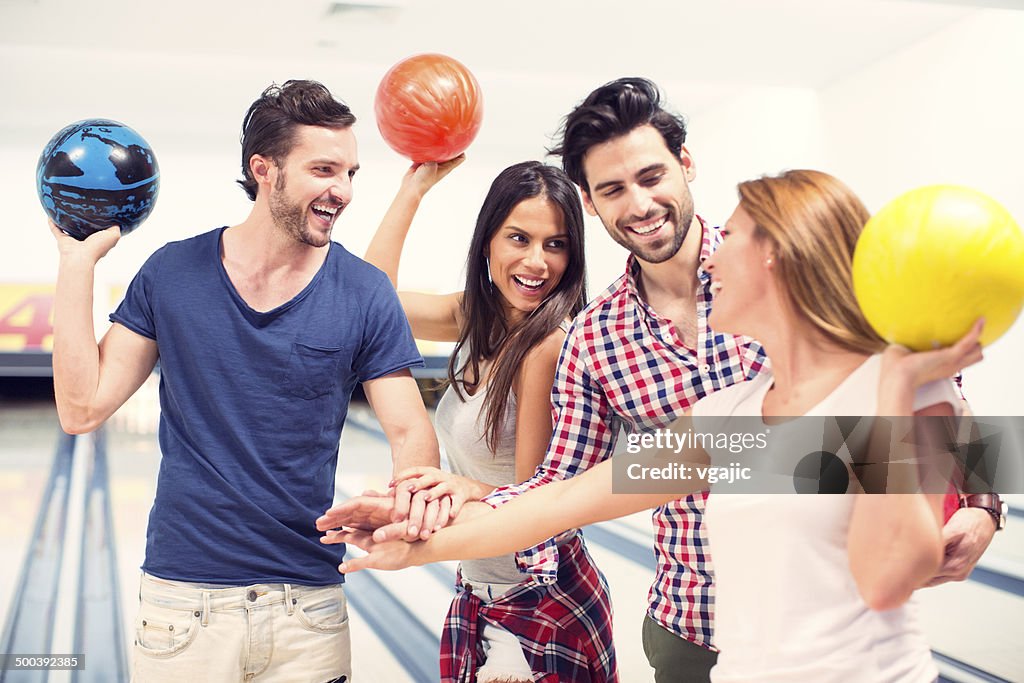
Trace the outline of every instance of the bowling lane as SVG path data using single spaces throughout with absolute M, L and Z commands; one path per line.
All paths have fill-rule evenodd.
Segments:
M 0 623 L 6 623 L 7 611 L 16 588 L 33 533 L 40 504 L 53 461 L 59 434 L 56 419 L 56 413 L 51 403 L 43 400 L 0 396 L 0 502 L 0 544 L 3 560 L 0 564 Z

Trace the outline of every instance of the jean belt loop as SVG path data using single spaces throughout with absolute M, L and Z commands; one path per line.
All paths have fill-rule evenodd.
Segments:
M 202 591 L 203 601 L 203 606 L 201 624 L 204 627 L 208 626 L 210 609 L 210 592 L 206 590 Z
M 285 582 L 284 587 L 286 610 L 287 616 L 291 617 L 294 612 L 294 603 L 292 598 L 291 585 Z

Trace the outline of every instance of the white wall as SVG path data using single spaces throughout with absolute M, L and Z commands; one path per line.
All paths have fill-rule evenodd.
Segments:
M 336 224 L 334 238 L 362 255 L 408 164 L 382 143 L 373 118 L 373 92 L 387 65 L 340 68 L 335 62 L 270 60 L 218 60 L 215 71 L 201 56 L 162 53 L 148 58 L 146 67 L 161 69 L 161 78 L 146 82 L 141 64 L 125 65 L 123 54 L 99 49 L 69 51 L 0 47 L 0 60 L 7 64 L 31 61 L 33 82 L 25 72 L 9 70 L 2 77 L 7 93 L 32 93 L 31 114 L 9 106 L 2 113 L 6 125 L 0 128 L 0 180 L 8 222 L 19 235 L 18 249 L 0 250 L 0 281 L 47 282 L 56 276 L 56 255 L 36 198 L 33 172 L 38 155 L 51 135 L 72 120 L 104 116 L 128 123 L 145 136 L 157 153 L 162 173 L 160 196 L 151 218 L 106 257 L 97 272 L 97 283 L 125 284 L 148 254 L 168 240 L 183 238 L 218 225 L 240 222 L 250 206 L 233 180 L 239 176 L 238 130 L 246 108 L 267 83 L 300 73 L 322 80 L 351 106 L 360 119 L 356 126 L 362 170 L 357 178 L 355 200 Z M 618 73 L 597 79 L 576 75 L 527 78 L 510 70 L 477 72 L 485 93 L 485 121 L 464 165 L 433 190 L 421 207 L 407 244 L 400 285 L 409 289 L 449 292 L 461 286 L 466 252 L 479 207 L 493 177 L 505 166 L 527 159 L 544 159 L 563 116 L 590 90 Z M 814 93 L 806 88 L 762 87 L 748 89 L 671 79 L 663 65 L 658 80 L 671 106 L 690 119 L 690 146 L 698 161 L 698 180 L 693 187 L 699 212 L 715 224 L 723 222 L 734 205 L 736 179 L 795 164 L 814 164 L 820 144 Z M 590 294 L 596 294 L 622 273 L 627 253 L 607 236 L 598 219 L 587 218 Z M 121 79 L 74 79 L 58 88 L 37 87 L 66 79 L 66 64 L 73 59 L 83 71 L 100 74 L 121 73 Z
M 823 89 L 820 94 L 826 145 L 827 169 L 846 181 L 873 211 L 902 192 L 918 186 L 940 182 L 971 186 L 992 196 L 1005 205 L 1020 223 L 1024 222 L 1024 131 L 1024 11 L 989 10 L 972 16 Z M 965 391 L 976 413 L 983 415 L 1024 415 L 1024 365 L 1020 361 L 1024 346 L 1024 321 L 1020 321 L 986 351 L 986 361 L 965 373 Z
M 632 47 L 617 45 L 588 46 L 588 59 L 607 53 L 601 76 L 565 64 L 548 74 L 486 67 L 476 73 L 486 93 L 484 125 L 467 162 L 427 197 L 409 240 L 401 285 L 407 288 L 447 292 L 460 286 L 466 249 L 479 205 L 493 176 L 510 163 L 542 156 L 563 115 L 595 85 L 625 73 L 642 73 L 658 80 L 673 107 L 690 118 L 689 146 L 699 170 L 693 188 L 697 210 L 713 223 L 722 223 L 735 204 L 735 182 L 786 168 L 819 167 L 845 179 L 873 209 L 905 189 L 939 180 L 975 186 L 1002 201 L 1020 220 L 1024 215 L 1019 165 L 1024 157 L 1024 138 L 1019 131 L 1024 112 L 1024 12 L 963 10 L 934 20 L 942 28 L 820 87 L 779 82 L 756 85 L 699 78 L 707 66 L 749 45 L 720 41 L 721 50 L 693 54 L 680 47 L 678 62 L 659 60 L 639 72 Z M 377 83 L 391 63 L 288 56 L 278 51 L 232 57 L 176 52 L 120 53 L 97 47 L 69 49 L 0 44 L 0 191 L 6 236 L 0 247 L 0 282 L 50 282 L 56 270 L 55 252 L 35 196 L 33 171 L 38 154 L 51 134 L 74 119 L 102 116 L 123 120 L 144 133 L 156 150 L 163 172 L 160 197 L 151 220 L 112 251 L 98 271 L 98 282 L 125 284 L 147 255 L 163 243 L 244 218 L 249 204 L 232 180 L 238 177 L 238 128 L 246 108 L 268 82 L 300 75 L 322 80 L 354 108 L 363 169 L 357 180 L 355 201 L 338 222 L 334 237 L 361 255 L 407 164 L 381 142 L 373 121 L 372 100 Z M 1024 414 L 1024 396 L 1011 388 L 1024 383 L 1024 367 L 1012 356 L 1024 343 L 1024 322 L 991 348 L 986 364 L 968 373 L 968 391 L 979 412 Z M 596 219 L 588 219 L 590 294 L 595 294 L 621 273 L 626 253 L 611 241 Z M 771 58 L 762 47 L 748 52 L 752 67 Z M 806 34 L 822 45 L 823 25 L 806 26 Z M 913 3 L 881 3 L 907 15 Z M 800 52 L 801 45 L 778 46 L 785 52 Z M 387 58 L 404 51 L 396 44 Z
M 748 89 L 691 118 L 689 150 L 696 155 L 698 178 L 692 187 L 698 208 L 709 221 L 720 224 L 726 220 L 737 203 L 736 184 L 741 181 L 791 168 L 818 168 L 824 164 L 821 118 L 817 93 L 812 88 L 778 87 L 757 87 Z

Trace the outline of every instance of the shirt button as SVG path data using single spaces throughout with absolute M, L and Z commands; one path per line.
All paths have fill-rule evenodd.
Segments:
M 706 375 L 711 373 L 711 366 L 708 364 L 704 364 L 701 368 L 701 372 Z
M 247 595 L 248 600 L 252 602 L 255 602 L 258 596 L 257 597 L 257 592 L 254 590 L 250 590 Z

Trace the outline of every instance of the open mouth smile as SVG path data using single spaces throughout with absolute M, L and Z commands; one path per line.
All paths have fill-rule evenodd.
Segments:
M 512 274 L 512 279 L 518 288 L 528 294 L 534 294 L 540 292 L 543 288 L 547 281 L 546 279 L 532 278 L 528 278 L 524 276 Z
M 650 235 L 656 232 L 668 222 L 668 213 L 658 218 L 646 222 L 626 226 L 629 231 L 640 236 L 645 236 Z
M 311 205 L 311 212 L 320 220 L 328 224 L 332 223 L 335 217 L 342 207 L 340 205 L 336 205 L 321 203 L 315 203 Z

